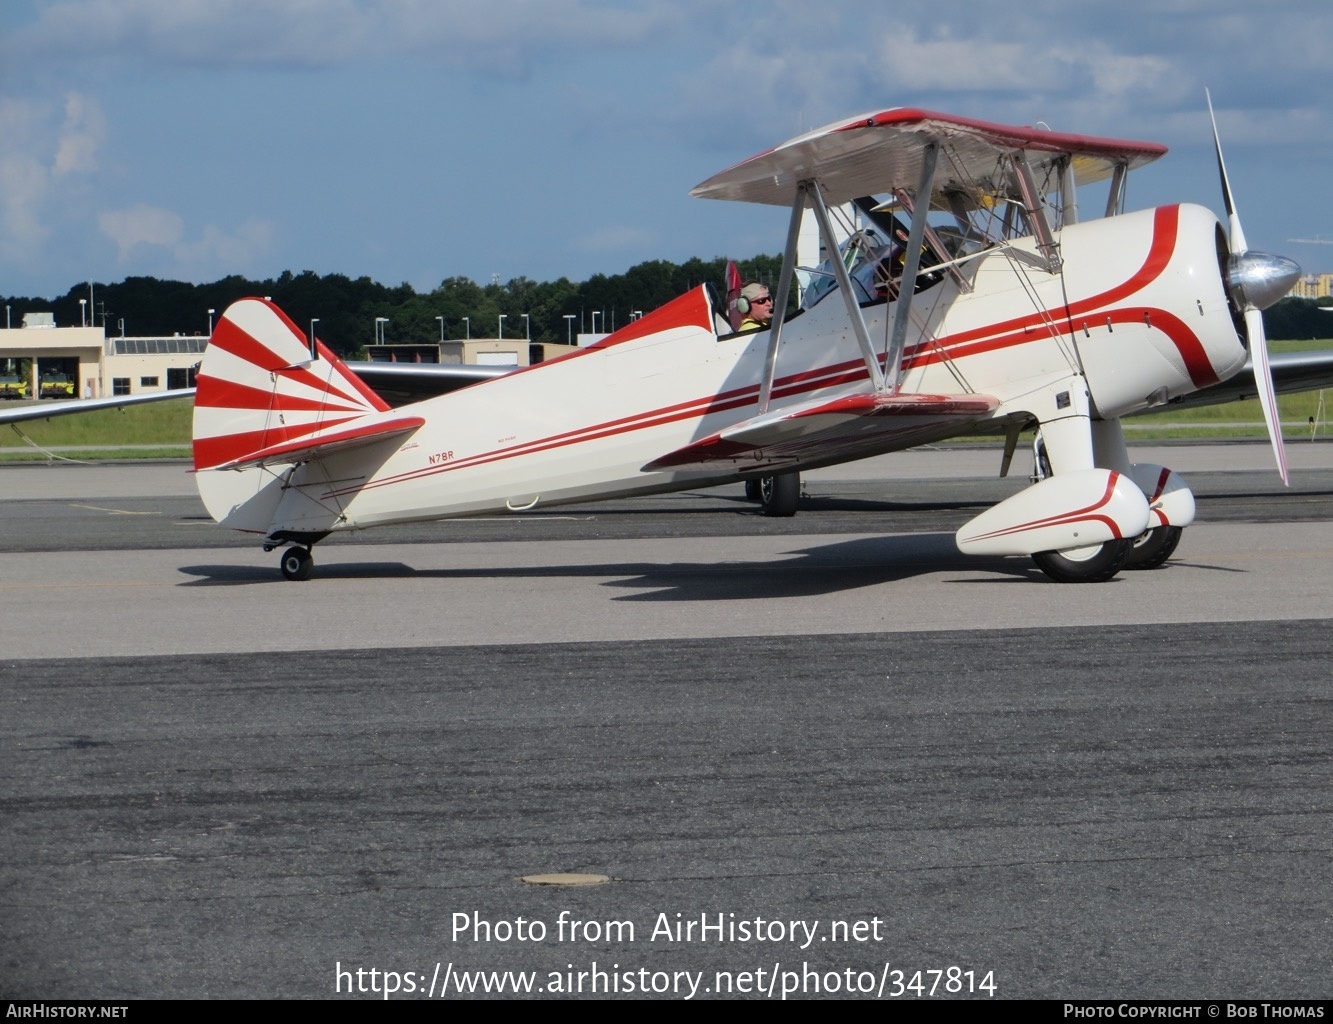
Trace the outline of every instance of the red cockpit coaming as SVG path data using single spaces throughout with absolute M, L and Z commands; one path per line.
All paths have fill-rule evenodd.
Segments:
M 521 366 L 502 376 L 504 380 L 545 369 L 557 364 L 584 357 L 607 348 L 670 330 L 694 328 L 714 334 L 708 319 L 711 314 L 711 305 L 703 294 L 705 290 L 702 286 L 684 294 L 594 343 L 526 366 Z M 482 380 L 467 386 L 474 387 L 491 382 Z M 696 309 L 690 300 L 696 300 L 703 305 Z M 680 309 L 672 309 L 678 304 L 682 305 Z M 702 309 L 702 316 L 696 316 Z
M 699 286 L 681 295 L 655 310 L 626 325 L 587 347 L 591 350 L 603 349 L 670 330 L 694 327 L 712 332 L 712 307 L 707 297 L 705 287 Z

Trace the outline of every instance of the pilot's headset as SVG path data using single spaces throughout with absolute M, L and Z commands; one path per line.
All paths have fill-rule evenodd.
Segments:
M 742 316 L 747 315 L 751 309 L 751 299 L 755 298 L 762 292 L 768 292 L 767 287 L 755 281 L 751 281 L 744 285 L 740 294 L 735 301 L 735 308 Z

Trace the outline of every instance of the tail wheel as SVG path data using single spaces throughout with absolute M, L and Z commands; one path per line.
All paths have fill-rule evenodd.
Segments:
M 1146 531 L 1132 542 L 1124 568 L 1131 570 L 1148 570 L 1157 568 L 1166 562 L 1173 553 L 1179 543 L 1183 533 L 1183 527 L 1162 526 Z
M 293 581 L 306 581 L 312 576 L 314 566 L 312 554 L 309 549 L 298 546 L 294 546 L 287 549 L 282 555 L 280 563 L 281 572 L 286 579 Z
M 760 503 L 764 516 L 787 518 L 796 514 L 801 488 L 799 472 L 788 472 L 769 475 L 760 478 Z
M 1037 566 L 1050 578 L 1060 583 L 1095 583 L 1109 581 L 1125 566 L 1133 542 L 1128 540 L 1115 540 L 1097 546 L 1060 552 L 1052 551 L 1034 553 L 1032 557 Z

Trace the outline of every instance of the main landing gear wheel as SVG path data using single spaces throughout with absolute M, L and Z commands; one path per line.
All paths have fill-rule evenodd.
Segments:
M 1148 570 L 1158 568 L 1173 554 L 1183 534 L 1183 527 L 1162 526 L 1146 531 L 1132 542 L 1125 565 L 1127 570 Z
M 1091 583 L 1104 582 L 1113 578 L 1125 565 L 1133 542 L 1128 540 L 1108 541 L 1100 546 L 1069 550 L 1063 552 L 1051 551 L 1034 553 L 1031 557 L 1039 568 L 1053 580 L 1063 583 Z
M 313 559 L 310 549 L 298 546 L 289 547 L 282 555 L 280 562 L 281 572 L 286 579 L 293 581 L 306 581 L 312 576 L 314 566 Z
M 800 476 L 797 471 L 762 476 L 759 481 L 760 504 L 764 516 L 787 518 L 796 514 L 801 489 Z

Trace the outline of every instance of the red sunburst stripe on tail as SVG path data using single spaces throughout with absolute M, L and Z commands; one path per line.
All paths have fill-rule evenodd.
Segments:
M 340 361 L 321 344 L 316 345 L 318 353 L 325 363 L 336 371 L 336 384 L 303 366 L 293 365 L 295 352 L 283 356 L 224 315 L 208 344 L 248 363 L 264 373 L 277 373 L 287 380 L 310 387 L 319 392 L 326 392 L 342 400 L 367 410 L 386 411 L 389 407 L 358 380 L 344 370 Z M 266 303 L 278 325 L 291 333 L 291 341 L 300 346 L 300 352 L 309 354 L 304 337 L 277 307 Z
M 196 406 L 209 408 L 238 409 L 279 412 L 329 410 L 339 412 L 363 413 L 367 411 L 362 405 L 336 405 L 325 400 L 289 395 L 279 391 L 270 391 L 217 378 L 200 376 L 197 383 Z
M 363 400 L 375 410 L 381 412 L 390 410 L 391 406 L 386 402 L 358 376 L 348 370 L 343 362 L 320 342 L 316 341 L 317 350 L 321 359 L 333 367 L 346 384 L 350 386 Z
M 194 466 L 196 470 L 208 469 L 240 459 L 255 452 L 305 436 L 324 429 L 357 419 L 356 415 L 343 415 L 312 423 L 289 425 L 283 424 L 260 430 L 240 432 L 212 437 L 196 437 L 193 444 Z

